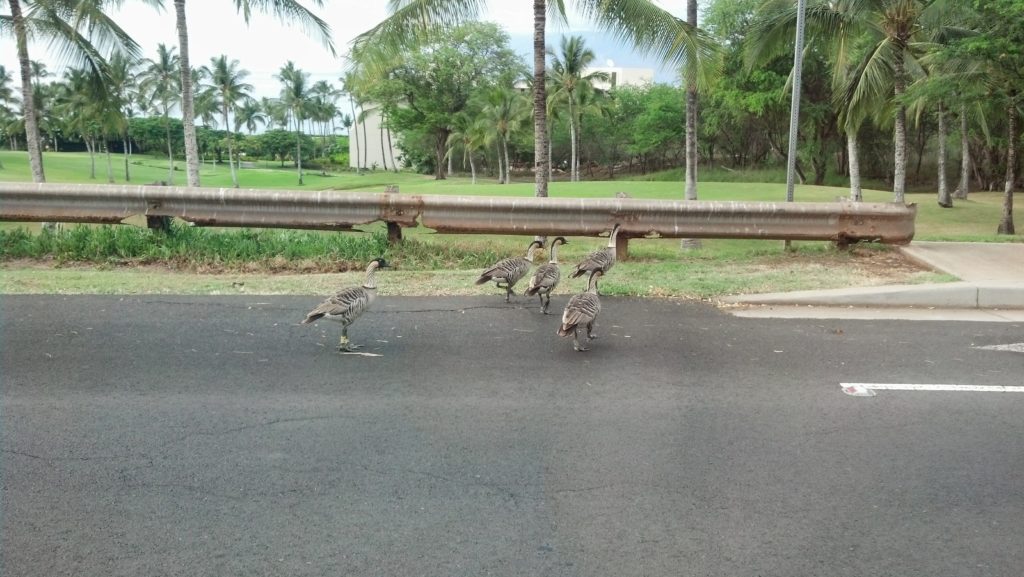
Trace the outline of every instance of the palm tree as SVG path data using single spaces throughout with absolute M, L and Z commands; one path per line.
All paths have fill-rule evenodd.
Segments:
M 140 91 L 145 94 L 148 102 L 160 102 L 166 135 L 169 166 L 168 185 L 174 185 L 174 153 L 169 120 L 170 111 L 180 95 L 180 78 L 178 74 L 180 63 L 174 47 L 169 48 L 162 43 L 158 45 L 156 60 L 146 59 L 142 62 L 144 67 L 141 73 Z
M 68 129 L 79 136 L 85 144 L 90 156 L 90 179 L 96 179 L 95 156 L 101 145 L 105 147 L 106 134 L 114 123 L 114 116 L 103 78 L 99 73 L 85 68 L 72 68 L 65 72 L 63 81 L 58 89 L 57 104 L 67 122 Z M 108 183 L 113 181 L 108 152 Z
M 265 112 L 259 101 L 252 98 L 245 98 L 235 111 L 234 131 L 239 131 L 243 125 L 250 135 L 254 134 L 260 124 L 265 126 L 268 120 L 268 116 Z
M 338 114 L 337 101 L 342 93 L 326 80 L 320 80 L 313 84 L 310 92 L 312 99 L 310 110 L 310 120 L 320 125 L 320 157 L 326 156 L 328 134 L 333 135 L 335 130 L 334 121 Z M 326 162 L 321 162 L 321 174 L 326 176 Z
M 597 23 L 598 27 L 628 41 L 642 54 L 657 54 L 669 62 L 712 62 L 707 57 L 713 50 L 712 43 L 695 29 L 649 0 L 577 0 L 576 4 L 584 16 Z M 487 3 L 482 0 L 398 0 L 390 2 L 392 14 L 385 20 L 359 36 L 355 42 L 356 48 L 373 45 L 386 56 L 387 52 L 394 53 L 415 45 L 433 26 L 450 26 L 480 18 Z M 545 32 L 548 16 L 565 23 L 565 2 L 561 0 L 532 0 L 534 21 L 533 40 L 533 102 L 535 195 L 543 197 L 548 195 L 549 168 L 547 130 L 546 61 Z
M 586 72 L 596 58 L 595 53 L 585 46 L 584 40 L 581 36 L 563 37 L 560 46 L 560 54 L 554 55 L 551 66 L 551 76 L 556 87 L 556 94 L 563 95 L 568 107 L 571 145 L 570 163 L 571 167 L 570 178 L 573 182 L 579 181 L 579 163 L 578 144 L 580 140 L 578 130 L 578 103 L 579 93 L 591 87 L 594 81 L 608 81 L 609 75 L 603 72 Z
M 308 83 L 309 74 L 295 67 L 293 61 L 288 61 L 275 76 L 283 85 L 280 98 L 281 103 L 288 111 L 295 124 L 296 136 L 296 160 L 299 186 L 304 184 L 303 179 L 301 151 L 302 125 L 306 117 L 309 106 L 310 90 Z
M 461 148 L 463 155 L 463 168 L 468 161 L 471 171 L 472 184 L 476 184 L 476 167 L 475 158 L 478 151 L 482 149 L 486 141 L 485 130 L 481 123 L 475 122 L 469 115 L 464 112 L 454 116 L 452 131 L 449 135 L 447 144 L 448 148 L 446 155 L 450 158 L 455 151 L 457 146 Z
M 95 72 L 102 70 L 103 55 L 118 50 L 133 58 L 139 54 L 138 45 L 106 15 L 105 10 L 112 0 L 4 0 L 11 11 L 9 23 L 14 34 L 22 86 L 22 105 L 30 167 L 34 182 L 45 182 L 39 129 L 34 104 L 31 62 L 28 51 L 28 41 L 30 37 L 43 38 L 49 41 L 51 49 L 64 56 L 72 66 L 87 66 Z M 159 5 L 162 0 L 142 0 L 151 5 Z
M 130 181 L 129 164 L 129 159 L 131 148 L 129 129 L 129 121 L 133 112 L 134 92 L 136 88 L 136 82 L 135 71 L 136 63 L 120 53 L 115 53 L 110 59 L 108 65 L 108 85 L 111 107 L 118 112 L 115 119 L 122 139 L 123 148 L 125 181 Z
M 507 87 L 496 87 L 486 92 L 482 98 L 480 121 L 489 132 L 490 139 L 497 142 L 499 169 L 499 183 L 509 184 L 511 176 L 511 156 L 508 144 L 511 135 L 520 130 L 529 114 L 527 102 L 519 92 Z
M 188 34 L 185 4 L 186 0 L 174 0 L 179 45 L 182 113 L 185 138 L 186 159 L 189 186 L 200 186 L 199 157 L 195 131 L 195 116 L 190 68 Z M 329 25 L 296 0 L 234 0 L 237 10 L 241 13 L 247 25 L 254 9 L 265 13 L 270 12 L 282 22 L 297 22 L 305 29 L 314 30 L 319 34 L 324 44 L 333 55 L 335 51 Z M 326 0 L 309 0 L 318 8 L 322 8 Z
M 242 81 L 250 74 L 247 70 L 239 69 L 239 63 L 237 59 L 229 61 L 226 55 L 211 58 L 211 66 L 203 66 L 203 74 L 210 82 L 205 88 L 219 105 L 225 129 L 228 133 L 228 157 L 233 186 L 238 189 L 239 185 L 234 160 L 234 133 L 228 118 L 235 110 L 239 102 L 249 98 L 248 93 L 252 91 L 253 86 Z

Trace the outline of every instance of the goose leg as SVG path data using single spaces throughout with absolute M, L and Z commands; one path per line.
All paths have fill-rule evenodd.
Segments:
M 593 323 L 592 322 L 588 323 L 587 323 L 586 327 L 587 331 L 587 336 L 588 340 L 598 339 L 598 335 L 594 334 L 592 331 L 593 327 Z
M 538 292 L 537 294 L 541 304 L 541 311 L 543 314 L 547 314 L 546 306 L 543 294 Z
M 347 326 L 343 326 L 342 330 L 342 334 L 339 341 L 338 350 L 342 352 L 348 352 L 353 351 L 361 347 L 361 345 L 356 345 L 351 343 L 347 334 Z
M 574 345 L 574 350 L 580 352 L 589 350 L 588 348 L 583 346 L 579 343 L 578 336 L 578 328 L 574 328 L 573 333 L 574 337 L 573 341 Z

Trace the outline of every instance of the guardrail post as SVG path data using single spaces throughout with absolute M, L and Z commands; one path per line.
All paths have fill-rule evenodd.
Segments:
M 157 216 L 145 215 L 147 228 L 155 230 L 159 230 L 165 233 L 169 233 L 171 230 L 171 218 L 167 216 Z M 166 181 L 155 181 L 148 184 L 151 186 L 167 186 Z
M 393 245 L 403 239 L 401 226 L 396 222 L 390 221 L 386 221 L 388 240 L 389 244 Z M 385 190 L 385 193 L 392 194 L 399 194 L 399 187 L 396 185 L 388 185 Z
M 616 238 L 616 260 L 628 260 L 629 255 L 628 252 L 628 246 L 629 238 L 620 233 Z

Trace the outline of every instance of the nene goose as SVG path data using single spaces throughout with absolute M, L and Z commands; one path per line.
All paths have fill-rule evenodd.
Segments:
M 605 275 L 614 265 L 616 261 L 616 242 L 618 233 L 620 229 L 620 224 L 615 224 L 612 230 L 606 247 L 597 251 L 590 253 L 584 260 L 577 264 L 570 276 L 572 278 L 576 278 L 585 274 L 599 271 Z
M 597 335 L 592 332 L 594 322 L 601 309 L 601 305 L 597 292 L 597 280 L 603 273 L 599 270 L 595 270 L 590 276 L 587 290 L 572 297 L 567 304 L 563 312 L 561 325 L 557 332 L 558 336 L 568 336 L 572 333 L 574 350 L 579 351 L 585 351 L 589 349 L 581 345 L 578 338 L 578 329 L 581 324 L 585 326 L 588 340 L 596 339 Z
M 552 241 L 549 262 L 538 267 L 530 279 L 525 294 L 529 296 L 538 295 L 541 303 L 541 313 L 550 314 L 548 310 L 550 303 L 550 294 L 556 287 L 560 280 L 560 270 L 558 266 L 557 253 L 558 244 L 567 244 L 565 237 L 557 237 Z
M 544 247 L 542 242 L 535 240 L 529 245 L 526 257 L 514 257 L 501 260 L 483 272 L 475 282 L 476 285 L 481 285 L 493 280 L 499 288 L 506 288 L 505 303 L 510 302 L 510 296 L 514 295 L 512 288 L 529 270 L 532 265 L 536 248 Z
M 309 324 L 322 318 L 342 323 L 342 331 L 339 343 L 338 350 L 343 352 L 352 351 L 361 347 L 350 343 L 347 333 L 348 327 L 368 309 L 375 300 L 377 292 L 376 275 L 378 268 L 390 267 L 388 263 L 382 258 L 376 258 L 367 265 L 365 280 L 361 286 L 344 288 L 326 300 L 307 314 L 301 324 Z

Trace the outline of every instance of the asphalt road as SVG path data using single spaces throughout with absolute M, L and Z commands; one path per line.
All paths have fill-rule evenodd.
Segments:
M 332 350 L 340 332 L 336 324 L 297 325 L 317 297 L 3 297 L 0 306 L 2 460 L 1 573 L 7 577 L 208 575 L 541 576 L 1021 576 L 1024 558 L 1024 393 L 881 391 L 873 398 L 843 394 L 840 382 L 941 383 L 991 386 L 1024 384 L 1024 353 L 976 348 L 1024 341 L 1024 326 L 1012 324 L 886 321 L 739 319 L 700 303 L 606 298 L 591 352 L 579 353 L 555 333 L 557 316 L 541 317 L 532 300 L 506 306 L 495 297 L 447 299 L 385 298 L 351 330 L 352 340 L 378 356 L 340 355 Z

